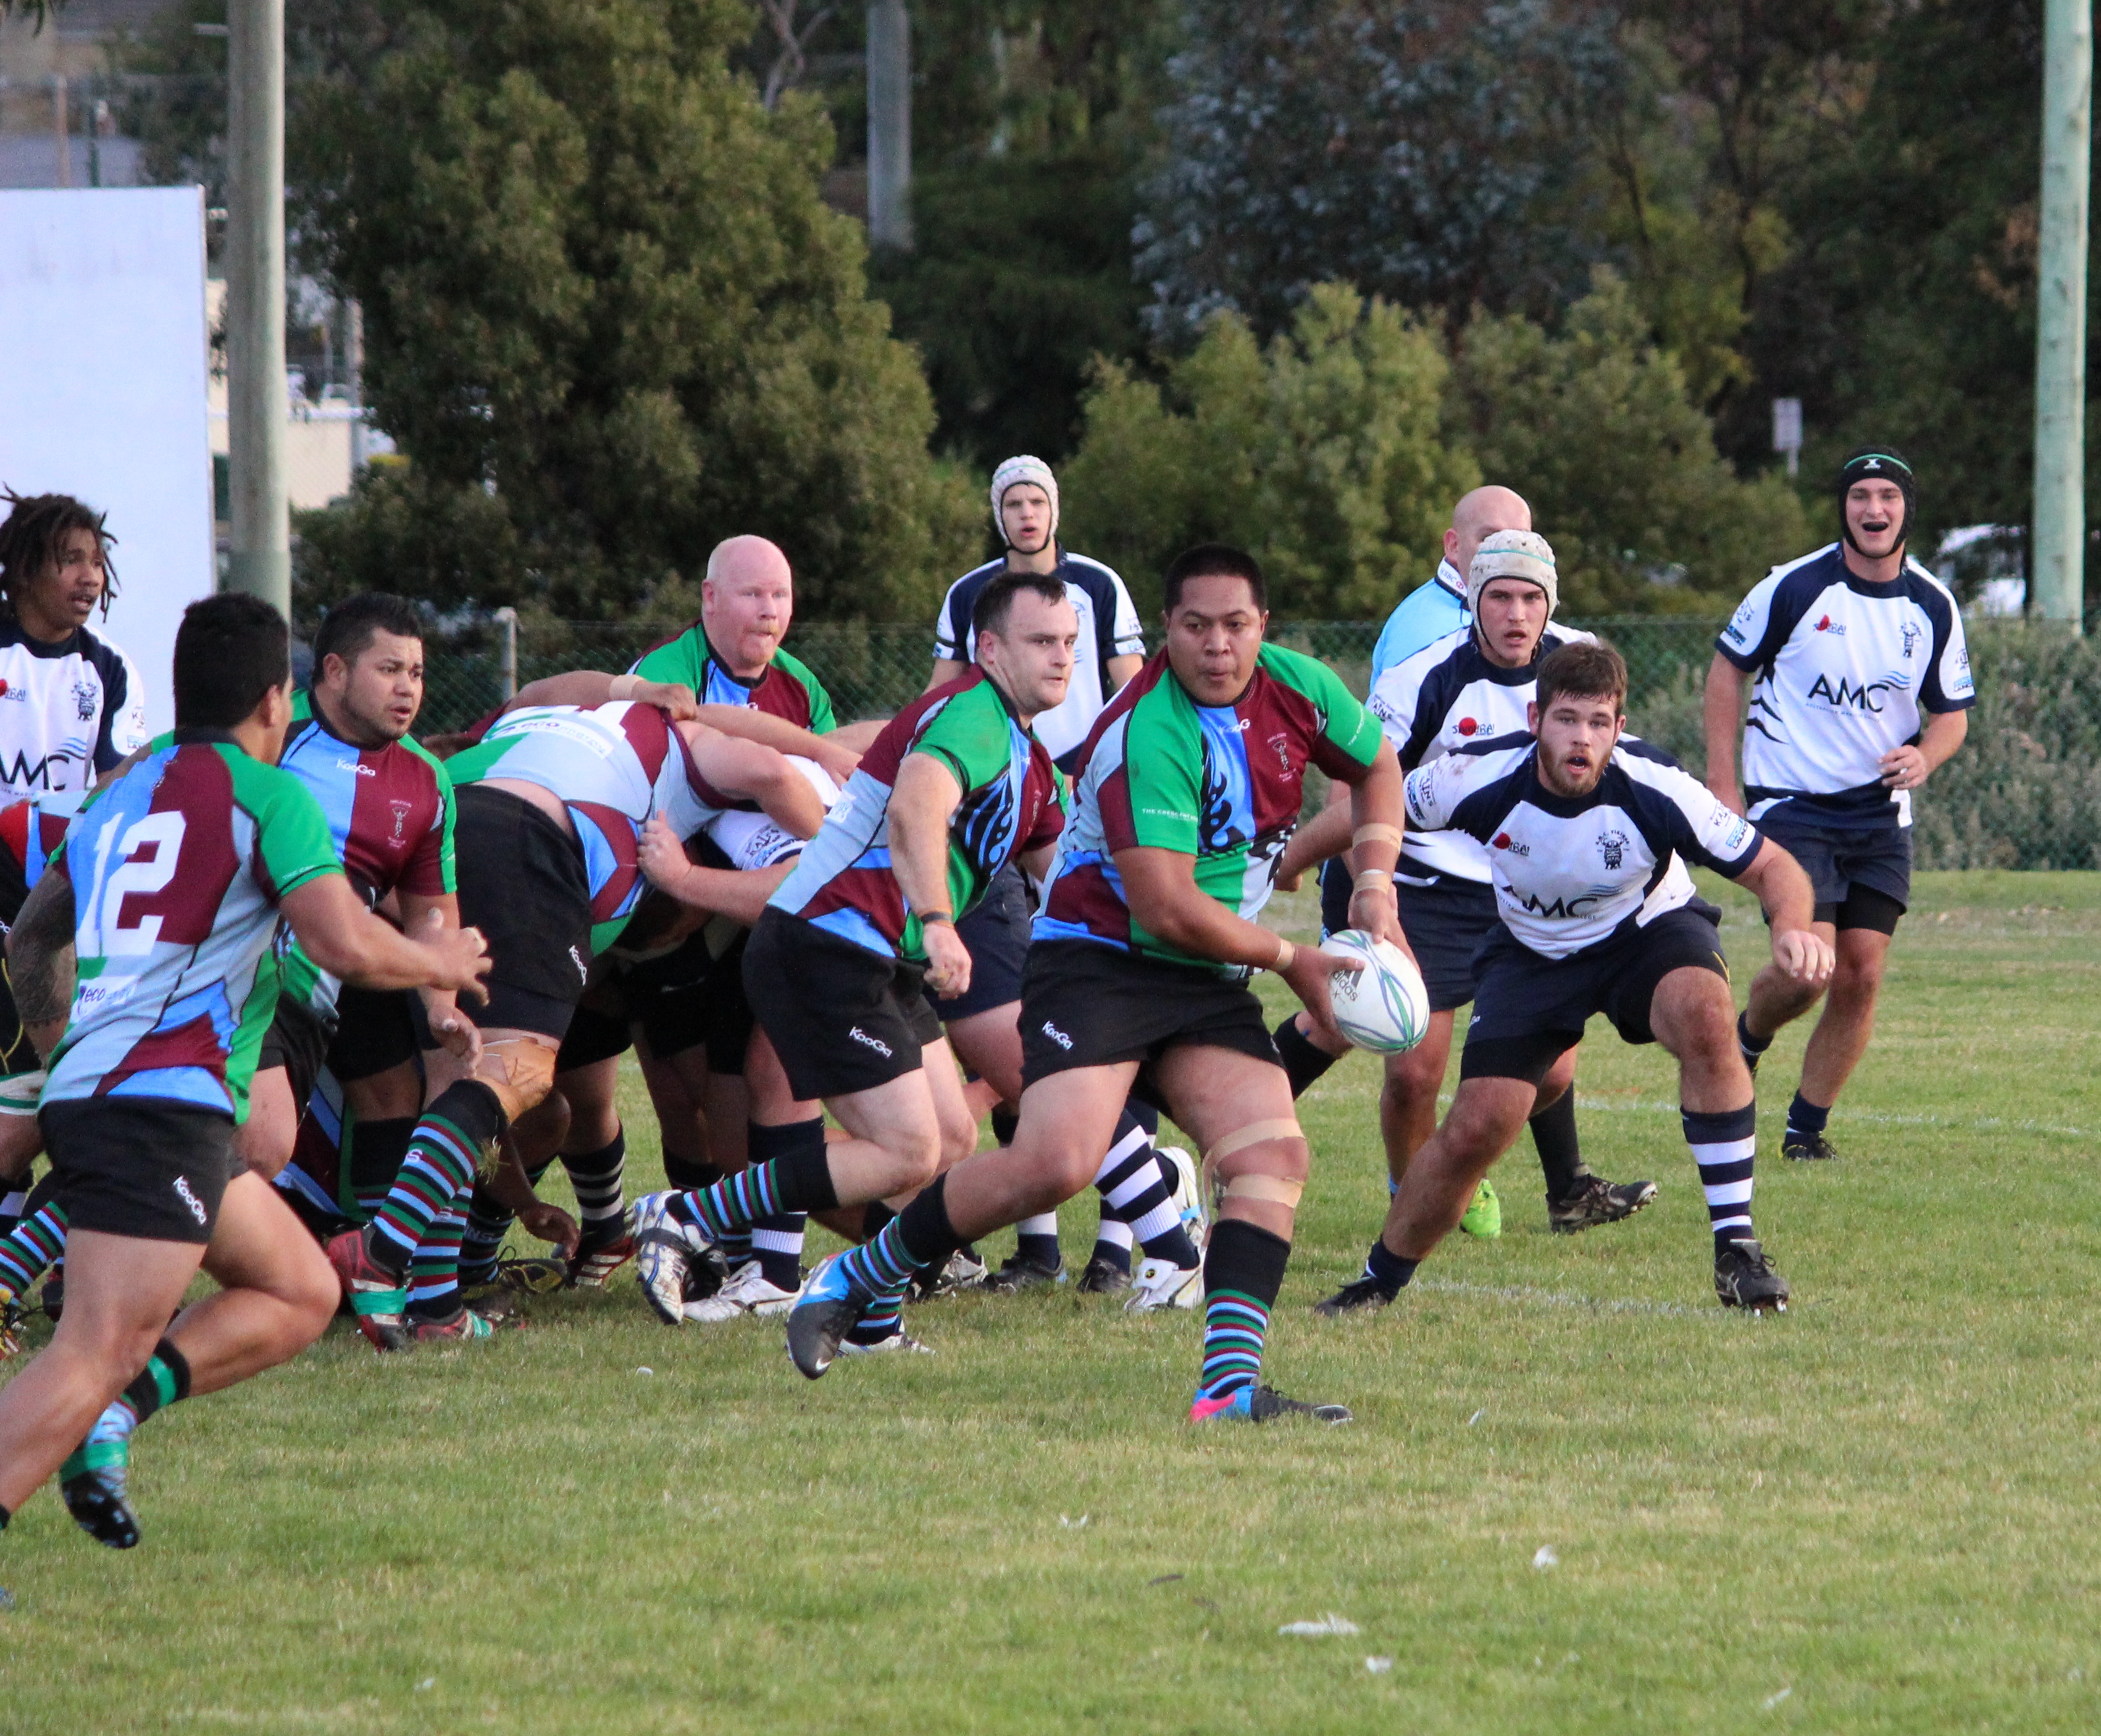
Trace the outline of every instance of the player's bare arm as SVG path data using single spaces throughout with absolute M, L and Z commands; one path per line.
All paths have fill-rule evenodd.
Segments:
M 429 1027 L 449 1053 L 471 1063 L 479 1056 L 480 1040 L 477 1027 L 458 1009 L 455 992 L 426 986 L 419 991 Z M 456 894 L 419 894 L 396 888 L 387 901 L 394 906 L 393 915 L 406 933 L 423 934 L 458 930 L 460 926 Z
M 1778 968 L 1803 987 L 1820 987 L 1828 981 L 1835 966 L 1833 944 L 1813 929 L 1815 895 L 1808 877 L 1790 854 L 1768 839 L 1736 881 L 1758 896 L 1771 922 L 1772 956 Z
M 745 870 L 714 868 L 694 863 L 669 825 L 659 816 L 652 816 L 645 826 L 638 846 L 637 863 L 651 883 L 683 904 L 726 917 L 748 927 L 756 922 L 767 901 L 794 867 L 792 859 L 768 868 Z
M 702 775 L 719 792 L 757 802 L 767 816 L 799 838 L 812 837 L 823 823 L 825 809 L 815 790 L 780 753 L 756 742 L 729 736 L 699 722 L 680 722 L 677 727 Z
M 863 747 L 843 744 L 837 733 L 820 735 L 785 718 L 747 706 L 710 705 L 697 707 L 697 720 L 730 735 L 758 743 L 782 754 L 803 757 L 820 765 L 837 783 L 843 784 L 859 763 Z
M 928 955 L 927 984 L 941 995 L 954 997 L 967 991 L 971 966 L 968 949 L 955 932 L 947 874 L 949 850 L 949 822 L 962 799 L 962 788 L 946 764 L 928 753 L 908 753 L 897 776 L 888 807 L 888 833 L 893 872 L 909 908 L 922 918 L 923 942 Z
M 491 964 L 479 930 L 446 925 L 440 911 L 427 911 L 421 930 L 404 933 L 366 909 L 343 875 L 325 873 L 306 882 L 284 897 L 281 911 L 303 948 L 321 969 L 360 986 L 378 990 L 431 987 L 466 995 L 476 1002 L 484 998 L 480 980 Z
M 1741 733 L 1746 692 L 1754 673 L 1741 669 L 1718 652 L 1710 665 L 1704 689 L 1703 722 L 1706 750 L 1705 786 L 1732 811 L 1744 815 L 1745 806 L 1737 778 L 1737 746 Z
M 503 709 L 506 712 L 529 707 L 572 706 L 590 708 L 609 703 L 629 701 L 653 705 L 665 710 L 676 721 L 692 720 L 700 710 L 692 689 L 681 683 L 651 681 L 631 674 L 613 675 L 598 671 L 578 670 L 543 678 L 525 686 Z
M 1393 878 L 1404 837 L 1404 783 L 1392 744 L 1382 739 L 1372 763 L 1356 776 L 1344 775 L 1350 791 L 1348 816 L 1351 831 L 1352 894 L 1349 907 L 1351 926 L 1409 950 L 1399 922 Z M 1319 819 L 1337 811 L 1329 807 Z
M 1901 745 L 1882 758 L 1882 782 L 1894 790 L 1911 790 L 1920 788 L 1929 776 L 1959 749 L 1966 738 L 1968 710 L 1931 713 L 1917 743 Z
M 38 881 L 23 907 L 6 941 L 9 978 L 19 1017 L 40 1055 L 47 1059 L 63 1030 L 70 1009 L 75 984 L 75 900 L 70 880 L 64 874 L 47 873 Z

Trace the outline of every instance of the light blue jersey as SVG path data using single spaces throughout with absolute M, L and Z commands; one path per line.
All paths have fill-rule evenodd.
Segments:
M 1471 618 L 1465 603 L 1465 579 L 1449 561 L 1441 561 L 1434 577 L 1404 599 L 1390 616 L 1373 648 L 1371 677 L 1373 683 L 1387 670 L 1466 624 Z

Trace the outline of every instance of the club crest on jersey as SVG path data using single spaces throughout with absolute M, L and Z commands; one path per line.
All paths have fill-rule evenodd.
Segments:
M 394 827 L 390 842 L 398 846 L 405 842 L 405 828 L 406 819 L 413 810 L 413 802 L 403 800 L 393 800 L 388 804 L 394 818 Z
M 1900 656 L 1908 661 L 1913 658 L 1917 646 L 1922 635 L 1921 630 L 1916 624 L 1906 623 L 1900 627 L 1901 645 Z
M 1609 871 L 1617 871 L 1622 868 L 1628 840 L 1626 835 L 1616 828 L 1599 835 L 1595 841 L 1600 850 L 1605 868 Z
M 1267 744 L 1276 754 L 1278 759 L 1281 775 L 1288 780 L 1298 776 L 1298 770 L 1292 766 L 1289 751 L 1289 737 L 1285 733 L 1281 731 L 1268 737 Z
M 84 722 L 92 721 L 95 714 L 99 694 L 97 688 L 93 685 L 82 680 L 75 682 L 71 690 L 78 721 Z

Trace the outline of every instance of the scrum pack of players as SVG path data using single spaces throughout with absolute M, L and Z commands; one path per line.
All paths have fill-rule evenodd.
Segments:
M 631 1254 L 648 1305 L 669 1324 L 781 1314 L 796 1367 L 816 1379 L 838 1355 L 923 1349 L 901 1324 L 908 1294 L 1058 1282 L 1056 1208 L 1093 1182 L 1103 1228 L 1081 1287 L 1204 1314 L 1192 1420 L 1349 1419 L 1347 1407 L 1284 1398 L 1260 1377 L 1310 1155 L 1292 1102 L 1345 1049 L 1329 1012 L 1334 958 L 1256 921 L 1276 883 L 1328 863 L 1325 920 L 1416 949 L 1437 1016 L 1426 1054 L 1391 1063 L 1381 1107 L 1393 1203 L 1360 1278 L 1320 1305 L 1330 1314 L 1389 1303 L 1441 1237 L 1482 1208 L 1488 1168 L 1531 1124 L 1557 1230 L 1629 1217 L 1656 1189 L 1591 1176 L 1574 1144 L 1573 1057 L 1592 1013 L 1678 1060 L 1684 1131 L 1710 1208 L 1717 1292 L 1725 1305 L 1785 1308 L 1789 1289 L 1752 1231 L 1753 1072 L 1775 1029 L 1833 987 L 1789 1120 L 1789 1155 L 1829 1155 L 1821 1117 L 1862 1049 L 1878 965 L 1909 889 L 1908 795 L 1957 744 L 1971 693 L 1959 618 L 1944 589 L 1904 554 L 1913 488 L 1900 457 L 1858 453 L 1838 479 L 1845 537 L 1755 589 L 1718 647 L 1707 784 L 1624 733 L 1627 671 L 1610 647 L 1555 626 L 1554 554 L 1506 489 L 1461 501 L 1438 577 L 1396 612 L 1367 706 L 1320 661 L 1268 643 L 1263 575 L 1239 550 L 1193 548 L 1165 574 L 1165 646 L 1150 657 L 1120 579 L 1058 546 L 1056 479 L 1033 458 L 1001 466 L 991 502 L 1008 552 L 951 590 L 928 691 L 887 723 L 840 726 L 819 678 L 780 647 L 793 610 L 787 560 L 762 538 L 734 537 L 710 557 L 701 621 L 618 676 L 582 670 L 536 684 L 462 737 L 416 744 L 422 647 L 409 605 L 366 595 L 330 612 L 306 691 L 293 692 L 284 622 L 245 599 L 194 605 L 177 640 L 175 731 L 138 747 L 70 821 L 62 793 L 0 813 L 15 1031 L 0 1063 L 0 1173 L 20 1179 L 40 1147 L 51 1167 L 0 1244 L 0 1291 L 15 1299 L 63 1253 L 58 1331 L 0 1395 L 0 1522 L 55 1470 L 73 1517 L 105 1544 L 138 1540 L 125 1480 L 132 1432 L 156 1410 L 295 1355 L 343 1305 L 377 1349 L 488 1336 L 536 1289 L 603 1283 Z M 1712 908 L 1696 895 L 1688 862 L 1740 881 L 1766 909 L 1773 953 L 1738 1019 Z M 613 1079 L 633 1047 L 659 1119 L 668 1189 L 627 1204 Z M 1758 680 L 1738 796 L 1725 666 Z M 1274 970 L 1304 1006 L 1272 1035 L 1249 978 Z M 1457 1007 L 1474 1004 L 1452 1109 L 1434 1115 Z M 848 1246 L 803 1274 L 803 1226 L 814 1215 Z M 555 1247 L 552 1259 L 499 1261 L 513 1221 Z M 1196 1139 L 1203 1168 L 1152 1139 L 1161 1109 Z M 576 1192 L 574 1220 L 534 1192 L 557 1160 Z M 1015 1256 L 989 1273 L 974 1243 L 1013 1226 Z M 1302 828 L 1309 766 L 1331 780 L 1330 806 Z M 200 1264 L 220 1290 L 175 1315 Z

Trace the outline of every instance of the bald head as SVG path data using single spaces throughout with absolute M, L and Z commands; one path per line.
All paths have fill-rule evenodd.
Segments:
M 1513 490 L 1497 485 L 1484 485 L 1463 495 L 1453 508 L 1453 522 L 1444 537 L 1444 555 L 1464 580 L 1482 540 L 1498 530 L 1531 531 L 1533 527 L 1528 504 Z
M 793 609 L 792 573 L 787 558 L 776 545 L 758 535 L 733 537 L 719 544 L 709 557 L 702 591 L 702 627 L 718 657 L 736 676 L 748 682 L 764 674 L 790 625 Z

